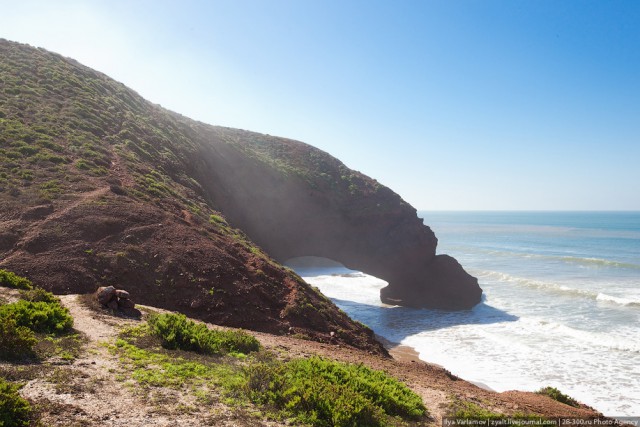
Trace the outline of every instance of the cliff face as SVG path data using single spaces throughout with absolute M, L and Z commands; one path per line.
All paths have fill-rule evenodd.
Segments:
M 382 352 L 370 331 L 358 325 L 297 276 L 277 263 L 293 256 L 312 255 L 328 257 L 390 281 L 383 294 L 384 301 L 418 306 L 466 308 L 478 302 L 481 290 L 455 261 L 435 255 L 436 239 L 398 195 L 320 151 L 302 143 L 254 133 L 202 124 L 153 105 L 122 85 L 78 63 L 43 50 L 0 40 L 0 267 L 21 273 L 59 293 L 91 292 L 99 285 L 113 284 L 128 289 L 136 301 L 181 311 L 210 322 L 278 333 L 295 332 L 326 341 L 334 331 L 339 341 Z
M 381 292 L 381 299 L 386 303 L 418 307 L 457 309 L 469 308 L 480 302 L 481 292 L 476 279 L 467 274 L 454 258 L 444 255 L 436 255 L 437 237 L 417 216 L 416 210 L 401 199 L 397 194 L 368 177 L 349 169 L 338 160 L 319 150 L 300 142 L 240 131 L 232 131 L 239 144 L 224 145 L 214 150 L 203 146 L 196 172 L 208 196 L 233 224 L 244 231 L 280 263 L 297 256 L 320 256 L 338 261 L 350 268 L 366 272 L 390 282 Z

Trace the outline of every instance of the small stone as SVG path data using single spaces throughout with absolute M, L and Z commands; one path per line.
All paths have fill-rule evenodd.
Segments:
M 103 305 L 108 305 L 109 302 L 114 298 L 116 294 L 116 289 L 112 286 L 109 286 L 105 287 L 99 287 L 96 293 L 96 297 L 99 303 Z
M 130 293 L 124 290 L 116 290 L 115 293 L 116 296 L 121 299 L 126 299 L 126 300 L 130 299 Z
M 330 334 L 330 335 L 332 338 L 335 337 L 335 332 L 331 331 Z

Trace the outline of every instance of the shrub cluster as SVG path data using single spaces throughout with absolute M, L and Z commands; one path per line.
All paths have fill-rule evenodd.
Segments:
M 20 427 L 29 425 L 31 408 L 29 402 L 23 398 L 18 393 L 18 386 L 6 381 L 0 376 L 0 426 L 13 426 Z
M 26 327 L 35 332 L 60 334 L 69 331 L 73 324 L 73 319 L 66 308 L 61 306 L 59 301 L 52 302 L 19 300 L 17 302 L 0 306 L 0 318 L 13 318 L 18 326 Z
M 9 287 L 19 289 L 23 289 L 27 290 L 33 287 L 32 283 L 29 279 L 19 276 L 12 272 L 0 268 L 0 286 Z
M 37 341 L 33 332 L 29 328 L 22 326 L 18 326 L 14 318 L 10 317 L 0 317 L 0 360 L 9 360 L 20 359 L 33 355 L 33 347 Z
M 59 306 L 60 301 L 55 295 L 41 288 L 37 288 L 26 290 L 20 291 L 20 299 L 27 301 L 36 302 L 43 302 L 51 304 L 58 304 Z
M 216 331 L 191 321 L 181 314 L 156 314 L 149 317 L 147 325 L 123 330 L 113 349 L 131 360 L 134 367 L 132 378 L 144 385 L 182 387 L 195 384 L 199 387 L 222 387 L 228 395 L 243 401 L 249 401 L 275 411 L 274 415 L 290 418 L 299 423 L 320 427 L 381 426 L 405 425 L 413 421 L 421 422 L 428 413 L 420 397 L 401 382 L 381 371 L 373 370 L 363 365 L 347 364 L 317 357 L 282 361 L 269 352 L 261 350 L 229 367 L 223 359 L 187 360 L 165 352 L 159 353 L 152 350 L 154 346 L 145 338 L 154 337 L 160 340 L 165 348 L 219 355 L 234 352 L 243 354 L 261 349 L 259 343 L 253 336 L 241 331 Z M 239 370 L 236 364 L 244 366 Z
M 317 426 L 387 426 L 389 417 L 397 416 L 406 419 L 418 419 L 427 413 L 420 397 L 411 391 L 406 385 L 382 372 L 374 370 L 362 365 L 346 364 L 317 357 L 306 359 L 297 359 L 285 363 L 273 362 L 254 363 L 245 368 L 248 393 L 252 400 L 258 403 L 273 405 L 301 422 Z
M 35 355 L 33 349 L 37 342 L 35 333 L 46 333 L 59 334 L 69 331 L 73 324 L 73 319 L 66 308 L 61 305 L 59 299 L 52 294 L 40 288 L 31 288 L 21 291 L 21 299 L 15 303 L 0 305 L 0 359 L 5 360 L 19 359 Z
M 558 389 L 554 387 L 549 386 L 542 388 L 535 393 L 543 395 L 550 397 L 552 399 L 570 406 L 575 407 L 579 407 L 580 403 L 571 397 L 563 393 Z
M 197 324 L 181 314 L 157 314 L 150 317 L 148 321 L 152 333 L 160 338 L 163 347 L 170 349 L 178 349 L 213 355 L 221 355 L 231 353 L 240 353 L 247 354 L 260 349 L 260 345 L 256 338 L 242 331 L 209 330 L 204 324 Z

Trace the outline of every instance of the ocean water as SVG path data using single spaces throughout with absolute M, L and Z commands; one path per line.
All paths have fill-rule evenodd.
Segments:
M 414 347 L 423 360 L 439 364 L 466 380 L 482 383 L 497 391 L 517 389 L 532 391 L 550 385 L 610 416 L 638 416 L 640 412 L 640 212 L 419 212 L 439 238 L 438 253 L 447 253 L 457 258 L 469 273 L 477 277 L 484 292 L 484 301 L 470 311 L 455 312 L 397 307 L 381 304 L 378 290 L 387 283 L 372 276 L 338 267 L 322 268 L 297 268 L 299 274 L 319 289 L 352 317 L 369 325 L 374 331 L 390 340 Z

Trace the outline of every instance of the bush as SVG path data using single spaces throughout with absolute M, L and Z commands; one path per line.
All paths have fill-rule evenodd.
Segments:
M 570 406 L 575 407 L 580 407 L 580 403 L 574 399 L 561 392 L 561 391 L 554 387 L 547 386 L 547 387 L 542 388 L 535 393 L 543 395 L 550 397 L 552 399 Z
M 152 333 L 160 338 L 163 347 L 170 349 L 178 349 L 214 355 L 221 355 L 229 353 L 241 353 L 246 354 L 260 349 L 260 344 L 253 336 L 241 331 L 228 331 L 210 330 L 203 324 L 198 324 L 189 320 L 183 314 L 161 314 L 151 316 L 148 321 Z
M 30 417 L 31 408 L 29 402 L 23 398 L 18 393 L 18 386 L 8 382 L 0 377 L 0 426 L 7 427 L 14 427 L 28 426 Z
M 32 289 L 32 283 L 29 279 L 19 276 L 12 272 L 0 269 L 0 285 L 2 286 L 19 289 L 26 289 L 24 290 Z
M 33 288 L 35 289 L 24 290 L 20 291 L 20 299 L 33 302 L 41 302 L 59 304 L 60 300 L 53 294 L 41 288 Z
M 4 318 L 8 317 L 13 318 L 18 326 L 26 327 L 35 332 L 52 333 L 59 334 L 70 330 L 73 324 L 73 319 L 66 308 L 62 307 L 57 299 L 53 302 L 20 300 L 14 303 L 0 306 L 0 318 Z
M 18 326 L 14 318 L 8 317 L 0 317 L 0 359 L 5 360 L 14 360 L 34 355 L 33 348 L 37 341 L 33 332 L 29 328 L 22 326 Z M 4 425 L 0 422 L 0 426 Z
M 264 362 L 251 365 L 244 370 L 249 395 L 254 402 L 273 405 L 295 417 L 298 421 L 316 426 L 387 426 L 387 417 L 392 416 L 415 420 L 425 415 L 427 411 L 420 398 L 405 385 L 381 371 L 376 371 L 361 365 L 346 364 L 316 357 L 308 359 L 298 359 L 282 364 L 275 362 Z

